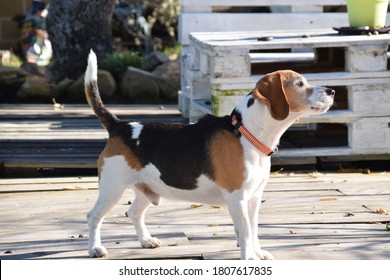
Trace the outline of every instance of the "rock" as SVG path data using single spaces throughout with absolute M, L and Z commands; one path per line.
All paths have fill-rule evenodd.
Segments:
M 25 80 L 28 73 L 27 73 L 21 69 L 17 68 L 9 67 L 1 67 L 0 65 L 0 86 L 5 86 L 17 83 L 21 85 Z
M 121 88 L 120 93 L 122 97 L 126 98 L 129 102 L 136 103 L 158 103 L 159 101 L 160 91 L 158 83 L 156 81 L 156 77 L 150 73 L 133 67 L 128 67 L 128 68 L 124 75 L 121 82 Z
M 15 102 L 17 97 L 16 98 L 16 94 L 24 82 L 28 74 L 24 71 L 18 68 L 8 67 L 0 67 L 0 95 L 3 102 Z
M 53 98 L 61 98 L 65 96 L 68 89 L 74 82 L 74 81 L 68 78 L 65 78 L 60 82 L 53 88 L 52 93 Z
M 101 96 L 103 100 L 107 100 L 113 96 L 115 92 L 116 88 L 116 83 L 114 79 L 111 74 L 107 71 L 103 70 L 98 70 L 98 81 L 99 91 Z M 67 88 L 66 93 L 66 98 L 74 102 L 86 102 L 85 94 L 84 89 L 84 73 L 71 85 Z
M 156 77 L 159 77 L 160 82 L 159 84 L 161 92 L 160 91 L 160 96 L 164 101 L 173 102 L 177 101 L 178 92 L 180 88 L 180 64 L 178 60 L 173 60 L 175 61 L 170 61 L 159 66 L 152 72 Z
M 38 65 L 34 63 L 24 62 L 21 67 L 21 69 L 22 69 L 28 73 L 33 74 L 31 75 L 45 76 L 46 74 L 46 68 Z
M 25 81 L 21 87 L 17 94 L 18 99 L 22 99 L 40 100 L 38 101 L 45 100 L 49 100 L 50 98 L 50 86 L 46 78 L 36 75 L 29 75 L 31 76 L 27 76 Z
M 169 62 L 169 58 L 163 53 L 159 51 L 153 51 L 145 57 L 144 62 L 145 60 L 145 66 L 147 70 L 151 71 L 153 70 L 158 66 L 165 63 Z

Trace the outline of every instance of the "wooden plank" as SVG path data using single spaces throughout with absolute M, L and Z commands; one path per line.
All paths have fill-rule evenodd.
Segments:
M 33 158 L 17 159 L 9 159 L 11 160 L 3 159 L 6 161 L 2 162 L 2 168 L 31 168 L 35 169 L 44 168 L 86 168 L 97 168 L 97 158 L 74 158 L 66 159 L 62 158 L 52 159 L 47 159 L 37 158 L 31 157 Z
M 84 129 L 79 130 L 59 131 L 54 133 L 50 131 L 46 133 L 42 132 L 30 132 L 27 134 L 22 132 L 20 133 L 12 133 L 12 132 L 2 135 L 1 140 L 8 139 L 18 139 L 41 140 L 49 140 L 53 139 L 70 140 L 78 139 L 78 140 L 101 139 L 108 139 L 108 134 L 105 130 L 100 131 L 96 131 Z M 82 133 L 87 131 L 89 133 Z
M 84 153 L 77 151 L 73 151 L 72 155 L 66 152 L 59 152 L 55 153 L 55 152 L 45 154 L 36 152 L 36 153 L 31 152 L 29 153 L 10 154 L 5 153 L 0 156 L 4 159 L 8 159 L 16 161 L 25 159 L 27 155 L 31 158 L 33 157 L 37 160 L 45 160 L 49 161 L 54 159 L 55 161 L 60 155 L 63 159 L 70 158 L 74 159 L 77 158 L 93 158 L 97 160 L 97 156 L 100 154 L 95 152 L 93 153 Z
M 193 47 L 201 49 L 202 53 L 206 53 L 210 56 L 223 56 L 225 52 L 248 50 L 271 50 L 280 49 L 303 48 L 325 48 L 358 46 L 371 45 L 388 45 L 390 42 L 390 35 L 386 34 L 379 36 L 339 36 L 338 33 L 329 29 L 320 29 L 312 31 L 308 30 L 296 31 L 293 33 L 286 32 L 264 31 L 247 33 L 243 32 L 238 32 L 232 33 L 228 32 L 222 33 L 207 32 L 203 33 L 190 33 L 190 39 Z M 259 38 L 272 36 L 273 40 L 265 41 L 259 40 Z
M 70 182 L 66 183 L 64 182 L 60 183 L 52 182 L 48 181 L 48 182 L 22 185 L 13 185 L 1 183 L 0 186 L 0 193 L 4 193 L 27 192 L 31 192 L 54 191 L 70 191 L 83 190 L 98 189 L 98 182 Z
M 251 61 L 252 64 L 261 63 L 268 63 L 275 62 L 279 63 L 290 62 L 313 62 L 315 58 L 315 54 L 312 52 L 299 52 L 295 53 L 251 53 L 249 54 Z
M 368 84 L 372 85 L 381 84 L 386 84 L 390 83 L 386 80 L 390 77 L 390 71 L 382 71 L 380 72 L 357 72 L 353 73 L 349 72 L 335 72 L 313 73 L 311 74 L 307 73 L 303 74 L 310 84 L 320 86 L 344 86 L 363 85 Z M 211 78 L 210 83 L 218 86 L 218 90 L 234 90 L 241 89 L 252 90 L 257 81 L 261 79 L 264 75 L 253 75 L 249 77 L 238 77 L 233 79 L 219 78 Z
M 365 184 L 369 187 L 370 183 L 385 182 L 390 182 L 390 173 L 386 171 L 382 172 L 375 172 L 368 174 L 362 173 L 362 170 L 358 169 L 342 169 L 337 172 L 327 172 L 323 173 L 319 172 L 303 173 L 297 172 L 299 173 L 284 173 L 272 175 L 271 180 L 276 183 L 279 182 L 289 183 L 304 182 L 311 181 L 309 182 L 328 183 L 332 183 L 357 184 L 358 186 L 361 184 Z
M 82 155 L 90 155 L 94 157 L 100 154 L 103 148 L 86 148 L 85 149 L 81 148 L 76 149 L 74 148 L 60 148 L 56 149 L 34 148 L 23 148 L 25 149 L 20 148 L 19 150 L 15 149 L 10 149 L 6 152 L 2 149 L 0 149 L 0 153 L 2 158 L 10 157 L 15 156 L 14 158 L 31 156 L 43 158 L 48 157 L 53 157 L 56 155 L 74 154 L 76 158 Z
M 305 0 L 296 0 L 292 1 L 278 0 L 242 0 L 238 1 L 234 0 L 210 0 L 206 1 L 188 0 L 182 0 L 181 3 L 182 6 L 253 6 L 251 7 L 260 6 L 264 6 L 279 5 L 283 6 L 290 5 L 298 6 L 299 5 L 304 6 L 309 4 L 312 5 L 322 5 L 320 6 L 329 5 L 341 5 L 341 6 L 345 5 L 345 0 L 309 0 L 311 1 Z
M 182 45 L 189 45 L 191 40 L 191 34 L 199 32 L 215 32 L 224 31 L 235 32 L 239 31 L 243 32 L 252 31 L 265 31 L 274 30 L 303 30 L 313 28 L 319 29 L 337 27 L 348 26 L 348 18 L 345 13 L 305 13 L 300 13 L 234 13 L 230 14 L 226 13 L 188 13 L 180 15 L 180 20 L 184 23 L 181 28 L 182 30 L 180 41 Z M 291 48 L 288 44 L 276 46 L 274 49 Z M 232 45 L 237 44 L 231 41 Z M 288 40 L 282 40 L 286 43 Z
M 84 116 L 94 116 L 92 109 L 86 104 L 67 104 L 61 109 L 55 109 L 53 105 L 43 104 L 8 104 L 4 103 L 0 105 L 0 114 L 5 116 L 9 114 L 16 115 L 21 115 L 26 114 L 39 116 L 50 115 L 60 115 L 66 114 Z M 176 105 L 128 105 L 118 105 L 106 104 L 107 108 L 116 115 L 151 115 L 149 114 L 160 115 L 169 114 L 180 115 Z
M 55 184 L 60 183 L 58 184 L 64 183 L 65 180 L 68 183 L 97 183 L 98 181 L 98 177 L 94 176 L 84 176 L 80 177 L 70 177 L 62 178 L 64 177 L 42 178 L 4 178 L 0 179 L 0 186 L 6 185 L 13 186 L 25 185 L 34 184 Z

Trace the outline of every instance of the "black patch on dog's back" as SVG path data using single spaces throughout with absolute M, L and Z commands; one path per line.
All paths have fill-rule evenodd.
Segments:
M 138 139 L 132 139 L 132 129 L 130 125 L 116 130 L 118 134 L 139 159 L 143 167 L 151 163 L 158 169 L 161 174 L 160 179 L 166 184 L 174 188 L 191 190 L 197 188 L 196 181 L 200 175 L 204 174 L 212 178 L 213 174 L 209 153 L 209 144 L 214 134 L 221 130 L 225 130 L 233 132 L 233 127 L 230 122 L 230 117 L 226 117 L 220 118 L 209 115 L 199 120 L 196 124 L 183 126 L 181 125 L 158 123 L 142 123 L 143 127 Z

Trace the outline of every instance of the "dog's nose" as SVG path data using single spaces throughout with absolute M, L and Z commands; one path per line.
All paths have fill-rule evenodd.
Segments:
M 327 95 L 334 97 L 335 95 L 335 90 L 334 90 L 330 88 L 326 88 L 325 93 L 326 91 Z

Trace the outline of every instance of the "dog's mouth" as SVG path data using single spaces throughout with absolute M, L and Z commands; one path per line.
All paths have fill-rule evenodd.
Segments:
M 330 106 L 326 106 L 322 107 L 323 106 L 319 107 L 321 106 L 311 106 L 311 109 L 316 112 L 320 113 L 327 112 L 325 111 L 329 110 Z
M 322 114 L 327 112 L 333 105 L 333 101 L 331 102 L 321 103 L 317 103 L 313 105 L 310 107 L 312 112 L 315 114 Z
M 334 102 L 334 98 L 331 96 L 323 96 L 322 98 L 310 106 L 311 110 L 315 112 L 316 113 L 321 114 L 326 112 L 333 106 Z

